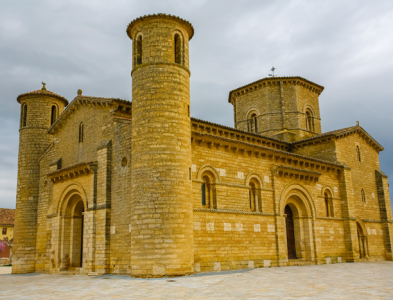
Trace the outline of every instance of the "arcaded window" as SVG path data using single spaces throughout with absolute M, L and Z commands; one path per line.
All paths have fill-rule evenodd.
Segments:
M 202 207 L 207 208 L 213 208 L 217 205 L 215 205 L 214 196 L 213 183 L 215 182 L 215 178 L 211 173 L 211 172 L 206 171 L 208 172 L 204 172 L 202 176 L 202 180 L 203 180 L 201 193 Z
M 52 105 L 51 110 L 51 125 L 55 122 L 58 116 L 57 109 L 56 105 Z
M 360 148 L 359 146 L 356 146 L 356 150 L 357 156 L 358 161 L 361 161 L 361 157 Z
M 261 211 L 261 206 L 259 192 L 260 190 L 258 181 L 255 178 L 251 180 L 249 184 L 250 189 L 249 190 L 249 208 L 251 211 L 255 211 L 257 212 Z
M 325 205 L 326 213 L 326 217 L 334 217 L 334 213 L 332 197 L 329 191 L 327 191 L 324 193 Z
M 361 196 L 362 202 L 366 202 L 366 199 L 364 190 L 362 188 L 361 192 Z
M 26 127 L 27 121 L 27 104 L 24 104 L 22 108 L 22 121 L 21 123 L 22 127 Z
M 140 36 L 137 38 L 136 47 L 137 55 L 136 59 L 136 63 L 137 65 L 142 64 L 142 36 Z
M 79 143 L 82 143 L 84 138 L 84 124 L 82 123 L 80 123 L 79 130 Z
M 312 112 L 309 110 L 307 110 L 306 113 L 306 129 L 310 131 L 314 131 L 314 120 Z
M 175 34 L 174 39 L 174 51 L 175 51 L 174 55 L 175 59 L 175 63 L 180 64 L 181 64 L 181 39 L 179 34 Z
M 208 208 L 210 207 L 211 197 L 211 189 L 210 180 L 209 176 L 205 176 L 203 177 L 202 192 L 202 206 Z

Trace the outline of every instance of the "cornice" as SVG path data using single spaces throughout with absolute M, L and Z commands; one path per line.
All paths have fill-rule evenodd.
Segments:
M 323 174 L 319 172 L 303 169 L 298 168 L 294 167 L 281 165 L 277 165 L 276 167 L 275 165 L 276 171 L 276 175 L 280 176 L 281 177 L 285 176 L 283 177 L 289 176 L 287 177 L 303 180 L 303 179 L 307 181 L 318 181 L 320 176 Z
M 337 139 L 344 138 L 352 134 L 359 133 L 361 137 L 365 139 L 367 143 L 373 147 L 378 151 L 382 151 L 385 149 L 360 126 L 355 126 L 333 131 L 320 134 L 316 136 L 301 140 L 291 143 L 291 146 L 297 148 L 304 147 L 310 144 L 314 144 L 318 142 L 324 142 L 331 141 L 333 137 Z
M 84 175 L 87 175 L 93 172 L 97 169 L 97 162 L 84 162 L 65 168 L 64 168 L 48 174 L 47 176 L 51 181 L 53 183 L 63 182 L 67 180 L 73 179 Z
M 191 118 L 191 126 L 193 131 L 197 131 L 199 127 L 200 128 L 207 131 L 208 133 L 220 136 L 222 135 L 220 134 L 233 136 L 247 141 L 248 142 L 259 141 L 265 145 L 269 145 L 274 148 L 281 149 L 285 149 L 290 145 L 286 142 L 281 140 L 242 130 L 214 123 L 207 121 L 194 118 Z
M 293 77 L 272 77 L 264 78 L 248 84 L 244 86 L 240 87 L 229 92 L 228 102 L 232 104 L 232 100 L 238 96 L 251 92 L 255 91 L 273 84 L 274 85 L 278 85 L 281 81 L 285 84 L 292 84 L 302 86 L 320 95 L 324 89 L 324 87 L 308 80 L 299 76 Z
M 235 153 L 253 155 L 256 157 L 267 157 L 276 161 L 295 165 L 295 166 L 315 168 L 315 172 L 322 171 L 327 171 L 340 172 L 343 168 L 342 164 L 326 161 L 297 154 L 290 152 L 274 149 L 249 143 L 230 139 L 209 134 L 205 134 L 194 132 L 192 132 L 191 142 L 199 144 L 204 143 L 210 148 L 216 147 L 217 149 L 221 146 L 225 148 L 225 151 L 232 151 Z
M 146 20 L 155 19 L 163 19 L 172 20 L 177 22 L 184 26 L 187 30 L 189 35 L 189 39 L 190 41 L 194 34 L 194 29 L 192 25 L 189 21 L 183 19 L 177 16 L 167 14 L 159 13 L 157 14 L 147 15 L 137 18 L 130 22 L 126 30 L 126 32 L 130 39 L 132 40 L 132 31 L 135 26 L 140 23 Z

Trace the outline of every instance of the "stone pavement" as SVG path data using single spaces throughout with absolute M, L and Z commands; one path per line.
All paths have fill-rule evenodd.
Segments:
M 272 268 L 265 268 L 215 273 L 206 273 L 188 277 L 156 279 L 135 279 L 128 276 L 114 275 L 108 275 L 93 277 L 82 275 L 74 275 L 70 276 L 41 274 L 10 275 L 10 268 L 0 266 L 0 299 L 145 299 L 294 299 L 393 299 L 393 262 L 381 261 L 382 262 L 351 263 L 311 266 Z

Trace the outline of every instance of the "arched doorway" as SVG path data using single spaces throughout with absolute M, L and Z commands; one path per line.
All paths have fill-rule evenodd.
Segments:
M 367 237 L 364 233 L 362 228 L 358 222 L 357 223 L 357 232 L 358 240 L 359 254 L 359 258 L 362 259 L 367 258 L 368 256 L 367 241 Z
M 286 221 L 286 229 L 287 247 L 288 259 L 297 259 L 296 252 L 295 235 L 295 231 L 293 219 L 293 214 L 291 209 L 289 205 L 286 205 L 285 209 Z
M 314 238 L 313 218 L 315 209 L 313 205 L 311 196 L 305 188 L 296 184 L 290 184 L 282 192 L 280 203 L 280 210 L 283 217 L 283 222 L 284 230 L 281 236 L 282 238 L 283 246 L 280 251 L 282 255 L 286 255 L 288 259 L 296 259 L 304 261 L 315 261 L 316 257 L 316 252 Z
M 79 194 L 73 194 L 70 198 L 67 204 L 63 218 L 62 243 L 62 250 L 61 261 L 62 269 L 68 269 L 79 268 L 83 267 L 83 243 L 84 221 L 84 212 L 85 210 L 83 201 Z

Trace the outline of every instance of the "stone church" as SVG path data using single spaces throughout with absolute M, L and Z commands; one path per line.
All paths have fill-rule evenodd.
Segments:
M 132 42 L 132 102 L 120 99 L 85 96 L 80 89 L 72 101 L 47 90 L 44 84 L 41 90 L 20 94 L 17 99 L 21 106 L 13 274 L 34 272 L 96 275 L 108 273 L 144 277 L 181 276 L 195 273 L 266 267 L 354 262 L 372 260 L 392 260 L 393 224 L 387 177 L 380 169 L 379 153 L 384 148 L 359 125 L 322 133 L 319 105 L 319 96 L 325 88 L 302 77 L 274 77 L 264 78 L 230 91 L 228 101 L 233 106 L 234 128 L 190 117 L 190 88 L 189 43 L 194 34 L 194 27 L 188 22 L 172 15 L 158 14 L 137 18 L 128 25 L 126 32 Z

